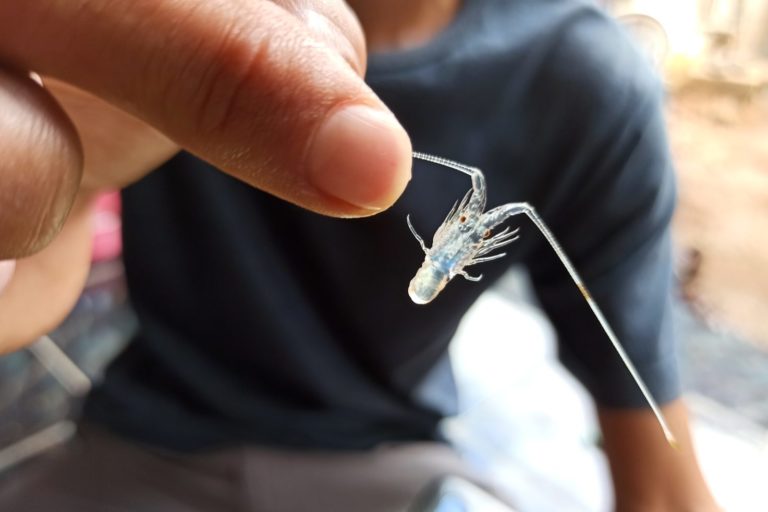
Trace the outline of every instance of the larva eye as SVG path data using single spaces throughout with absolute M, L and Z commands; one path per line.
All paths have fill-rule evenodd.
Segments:
M 490 229 L 488 229 L 484 231 L 483 235 L 482 235 L 484 239 L 489 239 L 492 233 Z
M 467 219 L 465 215 L 461 215 L 458 220 L 459 220 L 460 223 L 465 223 Z

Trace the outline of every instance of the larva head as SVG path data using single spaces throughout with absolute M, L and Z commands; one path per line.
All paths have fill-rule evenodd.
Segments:
M 427 258 L 419 269 L 410 283 L 408 291 L 410 297 L 414 303 L 422 305 L 431 302 L 440 292 L 445 287 L 449 280 L 448 275 L 437 267 Z

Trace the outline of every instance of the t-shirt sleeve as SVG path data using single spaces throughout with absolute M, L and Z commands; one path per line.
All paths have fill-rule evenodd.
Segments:
M 661 86 L 619 29 L 607 20 L 598 16 L 577 21 L 562 34 L 541 76 L 560 96 L 551 102 L 559 127 L 552 125 L 552 150 L 568 156 L 557 160 L 561 165 L 547 173 L 549 193 L 543 197 L 540 210 L 584 279 L 587 286 L 657 401 L 664 404 L 680 395 L 672 312 L 672 258 L 670 223 L 675 204 L 676 184 L 664 125 Z M 558 333 L 560 359 L 591 393 L 599 405 L 610 407 L 642 407 L 646 403 L 604 332 L 549 246 L 542 242 L 532 251 L 528 266 L 536 294 Z

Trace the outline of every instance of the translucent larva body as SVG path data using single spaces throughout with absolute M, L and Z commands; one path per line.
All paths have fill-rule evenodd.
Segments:
M 472 180 L 472 189 L 450 211 L 433 236 L 432 247 L 428 249 L 407 216 L 408 226 L 420 245 L 425 255 L 424 261 L 410 282 L 408 293 L 415 304 L 427 304 L 435 298 L 453 277 L 460 275 L 471 281 L 479 281 L 483 276 L 473 277 L 466 273 L 465 267 L 505 257 L 505 252 L 487 256 L 491 251 L 517 241 L 519 228 L 511 231 L 507 228 L 493 236 L 492 231 L 511 217 L 520 214 L 527 216 L 539 230 L 557 255 L 594 314 L 653 411 L 668 441 L 675 446 L 675 440 L 655 401 L 595 301 L 589 293 L 581 278 L 555 237 L 533 207 L 526 203 L 508 203 L 484 212 L 486 204 L 486 189 L 485 178 L 480 170 L 446 159 L 421 153 L 413 153 L 414 158 L 430 162 L 454 169 L 469 175 Z
M 505 221 L 511 214 L 500 216 L 498 209 L 483 213 L 486 203 L 486 188 L 484 176 L 480 170 L 437 157 L 414 152 L 414 157 L 453 168 L 470 175 L 473 187 L 465 196 L 460 203 L 455 204 L 433 236 L 432 247 L 428 249 L 413 227 L 408 216 L 408 225 L 414 235 L 419 242 L 425 254 L 424 262 L 410 283 L 409 294 L 414 303 L 425 304 L 433 300 L 453 277 L 460 275 L 471 281 L 479 281 L 483 276 L 473 277 L 464 272 L 464 267 L 504 257 L 505 253 L 487 256 L 489 252 L 513 242 L 518 238 L 517 230 L 511 231 L 507 229 L 491 237 L 493 228 Z

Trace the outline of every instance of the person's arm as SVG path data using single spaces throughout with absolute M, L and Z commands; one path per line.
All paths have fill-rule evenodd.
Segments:
M 553 166 L 546 195 L 542 195 L 540 209 L 551 226 L 656 401 L 667 406 L 662 409 L 681 446 L 677 449 L 670 446 L 640 391 L 577 290 L 544 244 L 530 257 L 529 266 L 536 293 L 558 333 L 561 360 L 587 388 L 597 404 L 615 489 L 618 512 L 677 512 L 718 510 L 699 469 L 693 452 L 679 378 L 674 321 L 671 226 L 676 194 L 675 176 L 664 123 L 663 92 L 657 79 L 620 29 L 596 10 L 590 16 L 584 12 L 562 31 L 541 76 L 561 93 L 548 101 L 547 117 L 540 118 L 541 136 L 553 153 L 567 155 Z
M 622 410 L 618 409 L 599 409 L 599 418 L 604 440 L 604 448 L 610 465 L 615 495 L 615 512 L 714 512 L 720 510 L 706 484 L 698 465 L 691 438 L 686 408 L 682 400 L 678 399 L 664 406 L 662 411 L 676 437 L 679 446 L 673 447 L 666 442 L 655 418 L 649 409 Z

